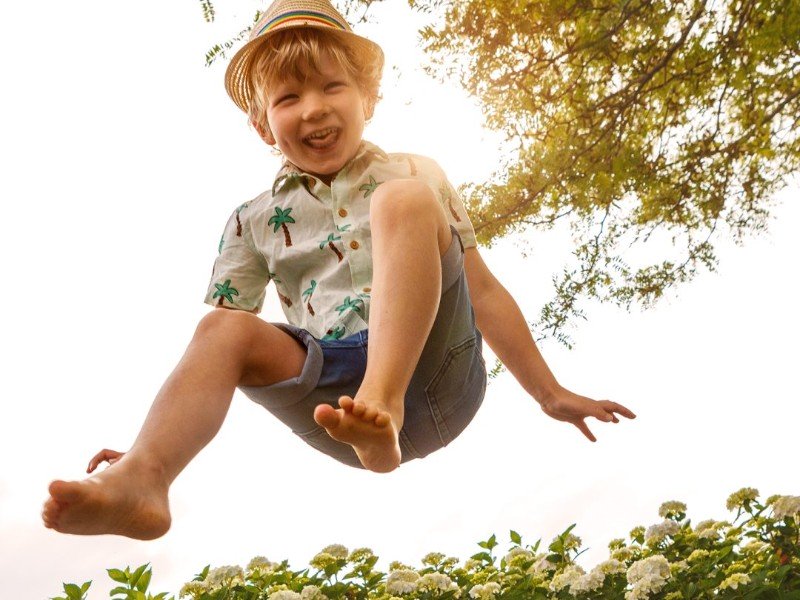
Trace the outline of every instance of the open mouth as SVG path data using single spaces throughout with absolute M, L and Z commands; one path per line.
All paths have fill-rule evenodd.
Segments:
M 312 148 L 319 150 L 326 149 L 334 145 L 339 136 L 339 128 L 330 127 L 316 131 L 306 136 L 302 139 L 303 143 Z

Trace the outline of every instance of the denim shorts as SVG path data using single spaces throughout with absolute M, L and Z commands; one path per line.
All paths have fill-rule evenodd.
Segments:
M 447 445 L 465 429 L 481 406 L 486 386 L 486 371 L 482 351 L 482 337 L 476 327 L 464 270 L 463 245 L 455 229 L 451 228 L 454 236 L 451 245 L 442 257 L 442 294 L 437 315 L 406 393 L 404 423 L 399 439 L 403 462 L 423 457 Z M 368 341 L 368 329 L 338 340 L 318 340 L 304 329 L 280 323 L 273 324 L 300 341 L 307 348 L 307 358 L 300 376 L 268 386 L 239 386 L 244 394 L 267 409 L 310 446 L 349 466 L 363 468 L 351 446 L 332 439 L 313 419 L 313 411 L 318 404 L 325 403 L 338 408 L 338 398 L 343 395 L 354 396 L 360 387 L 366 368 Z

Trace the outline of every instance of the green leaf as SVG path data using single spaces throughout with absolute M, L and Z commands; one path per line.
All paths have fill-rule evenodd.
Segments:
M 63 584 L 63 588 L 69 600 L 82 600 L 83 594 L 80 587 L 72 583 Z
M 110 595 L 113 596 L 118 594 L 127 595 L 127 593 L 130 589 L 131 588 L 118 586 L 119 587 L 116 587 L 110 591 Z
M 149 564 L 146 563 L 137 568 L 129 578 L 129 582 L 132 588 L 136 588 L 139 581 Z
M 480 552 L 473 555 L 470 557 L 474 560 L 479 560 L 491 563 L 492 559 L 491 555 L 488 553 L 484 552 Z
M 111 579 L 117 582 L 128 584 L 128 578 L 126 574 L 121 570 L 112 568 L 113 569 L 107 569 L 108 574 Z
M 84 582 L 81 587 L 81 591 L 85 594 L 87 592 L 91 585 L 92 581 L 90 580 L 91 581 Z
M 559 563 L 564 561 L 563 557 L 559 554 L 551 554 L 546 557 L 546 558 L 549 562 L 554 563 Z
M 135 585 L 136 589 L 143 592 L 147 590 L 151 579 L 152 574 L 152 570 L 146 570 L 141 576 L 138 581 Z
M 513 530 L 510 530 L 510 538 L 512 542 L 518 545 L 522 544 L 522 540 L 520 534 Z

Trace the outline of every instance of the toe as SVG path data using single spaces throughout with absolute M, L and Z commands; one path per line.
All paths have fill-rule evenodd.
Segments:
M 315 408 L 314 415 L 315 421 L 321 426 L 327 429 L 331 429 L 337 427 L 339 424 L 341 419 L 339 411 L 338 411 L 331 406 L 326 404 L 320 404 Z
M 355 403 L 353 399 L 347 396 L 342 396 L 339 400 L 339 404 L 340 408 L 347 412 L 352 412 Z
M 385 411 L 380 411 L 377 415 L 374 420 L 375 425 L 379 427 L 384 427 L 388 426 L 391 422 L 391 417 L 389 413 Z
M 377 416 L 378 412 L 374 407 L 369 406 L 364 408 L 365 409 L 361 415 L 359 415 L 362 421 L 366 422 L 370 422 L 374 421 L 375 417 Z
M 79 499 L 81 495 L 80 485 L 75 482 L 69 482 L 58 480 L 54 480 L 48 488 L 54 502 L 59 502 L 63 503 L 75 501 Z

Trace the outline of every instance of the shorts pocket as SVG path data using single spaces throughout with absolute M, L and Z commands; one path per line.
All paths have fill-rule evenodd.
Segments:
M 443 447 L 453 441 L 466 427 L 471 421 L 482 403 L 486 384 L 486 372 L 479 337 L 475 335 L 452 347 L 448 350 L 442 363 L 426 387 L 426 396 L 431 416 Z

